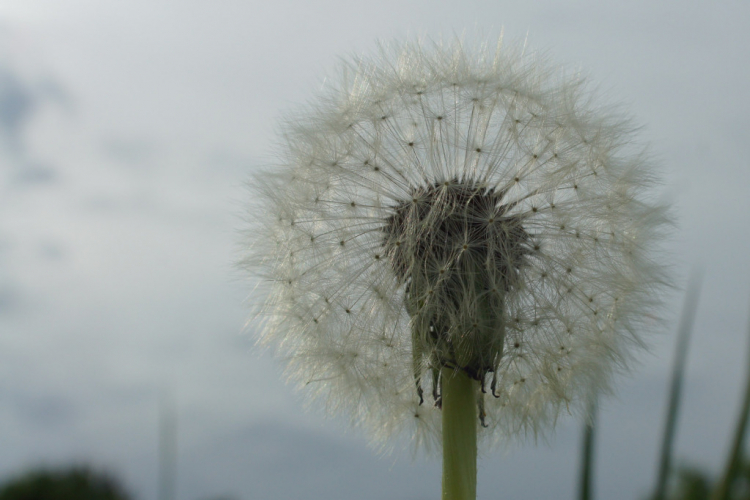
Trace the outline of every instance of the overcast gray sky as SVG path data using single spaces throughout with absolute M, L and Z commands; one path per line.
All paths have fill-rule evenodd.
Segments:
M 247 174 L 273 160 L 271 144 L 280 114 L 305 101 L 342 56 L 374 49 L 377 40 L 430 35 L 505 36 L 549 53 L 554 60 L 589 73 L 609 102 L 623 103 L 636 118 L 664 171 L 664 196 L 674 201 L 679 222 L 671 247 L 680 284 L 696 262 L 706 263 L 705 285 L 700 301 L 677 443 L 678 456 L 714 471 L 723 462 L 744 374 L 750 294 L 750 96 L 750 3 L 739 1 L 408 1 L 189 1 L 3 0 L 0 4 L 0 478 L 40 463 L 92 462 L 117 472 L 139 499 L 156 499 L 158 394 L 171 393 L 178 409 L 178 499 L 195 500 L 223 494 L 240 499 L 437 498 L 440 485 L 440 461 L 397 455 L 379 459 L 346 424 L 303 409 L 303 399 L 282 383 L 280 368 L 268 355 L 259 355 L 242 332 L 249 288 L 234 270 Z M 632 376 L 621 379 L 617 396 L 602 403 L 595 487 L 599 497 L 614 500 L 643 498 L 653 484 L 675 328 L 659 338 Z M 580 423 L 565 418 L 549 443 L 528 443 L 481 458 L 479 498 L 575 498 Z M 675 292 L 666 315 L 673 325 L 682 296 Z

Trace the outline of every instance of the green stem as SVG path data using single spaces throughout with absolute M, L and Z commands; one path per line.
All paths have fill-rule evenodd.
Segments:
M 477 433 L 477 411 L 475 382 L 462 370 L 455 371 L 444 367 L 441 372 L 443 444 L 443 463 L 442 500 L 476 500 Z

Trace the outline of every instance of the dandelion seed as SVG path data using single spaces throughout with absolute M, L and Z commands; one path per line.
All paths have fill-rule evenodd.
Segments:
M 333 411 L 346 413 L 379 441 L 406 434 L 418 447 L 439 443 L 449 387 L 464 384 L 473 395 L 461 404 L 480 423 L 474 431 L 489 445 L 514 437 L 546 431 L 564 411 L 584 413 L 589 396 L 609 389 L 612 375 L 624 366 L 642 340 L 645 312 L 654 309 L 666 275 L 656 256 L 667 219 L 664 208 L 650 201 L 653 167 L 635 145 L 628 120 L 590 105 L 583 79 L 567 77 L 540 58 L 511 47 L 472 50 L 457 42 L 444 44 L 395 44 L 371 58 L 355 59 L 344 65 L 340 77 L 314 104 L 287 120 L 278 167 L 259 176 L 258 216 L 264 228 L 251 232 L 253 244 L 244 264 L 268 286 L 258 331 L 263 344 L 277 347 L 287 361 L 287 374 Z M 295 286 L 280 285 L 291 276 Z

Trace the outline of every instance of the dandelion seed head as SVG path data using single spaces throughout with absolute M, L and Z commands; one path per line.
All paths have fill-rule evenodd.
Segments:
M 481 386 L 484 444 L 547 431 L 562 413 L 583 412 L 588 397 L 611 388 L 612 375 L 626 367 L 634 352 L 644 345 L 645 314 L 658 306 L 659 294 L 667 280 L 658 253 L 668 221 L 665 207 L 652 201 L 653 167 L 636 144 L 628 119 L 594 104 L 582 78 L 569 76 L 540 57 L 507 44 L 499 48 L 471 48 L 455 42 L 393 44 L 370 58 L 355 58 L 343 64 L 339 74 L 314 102 L 285 121 L 279 164 L 255 178 L 256 203 L 245 266 L 262 280 L 263 301 L 256 324 L 261 343 L 273 347 L 286 360 L 287 374 L 331 413 L 344 413 L 381 443 L 404 433 L 420 448 L 440 442 L 440 389 L 437 374 L 443 366 L 463 370 Z

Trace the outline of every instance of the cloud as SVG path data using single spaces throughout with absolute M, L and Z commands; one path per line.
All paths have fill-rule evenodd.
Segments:
M 11 65 L 0 60 L 0 156 L 7 171 L 9 183 L 14 186 L 35 186 L 52 183 L 58 180 L 58 173 L 51 165 L 33 160 L 30 156 L 25 143 L 30 124 L 42 108 L 51 100 L 63 103 L 65 100 L 62 88 L 51 79 L 41 80 L 39 84 L 32 83 Z
M 20 294 L 16 288 L 6 283 L 0 283 L 0 316 L 4 315 L 16 309 L 21 301 Z
M 106 156 L 124 164 L 137 166 L 149 162 L 157 152 L 157 146 L 153 141 L 143 138 L 124 138 L 119 137 L 108 139 L 103 141 L 102 148 Z
M 9 148 L 14 150 L 21 147 L 20 140 L 26 124 L 33 113 L 38 103 L 38 98 L 35 92 L 28 86 L 15 74 L 9 68 L 0 66 L 0 128 Z
M 59 176 L 57 170 L 50 166 L 40 163 L 24 163 L 16 167 L 12 179 L 16 185 L 31 186 L 50 184 L 54 183 L 59 180 Z
M 181 477 L 179 486 L 196 498 L 220 494 L 234 495 L 240 498 L 267 499 L 289 498 L 322 499 L 339 498 L 412 500 L 439 497 L 439 463 L 433 462 L 411 463 L 408 458 L 381 458 L 359 443 L 274 422 L 264 422 L 246 428 L 211 442 L 200 448 L 181 451 L 182 461 L 179 465 Z
M 5 402 L 6 410 L 12 414 L 30 430 L 34 428 L 38 429 L 58 429 L 72 423 L 76 414 L 73 402 L 68 399 L 56 394 L 31 394 L 8 387 L 0 387 L 0 395 Z

